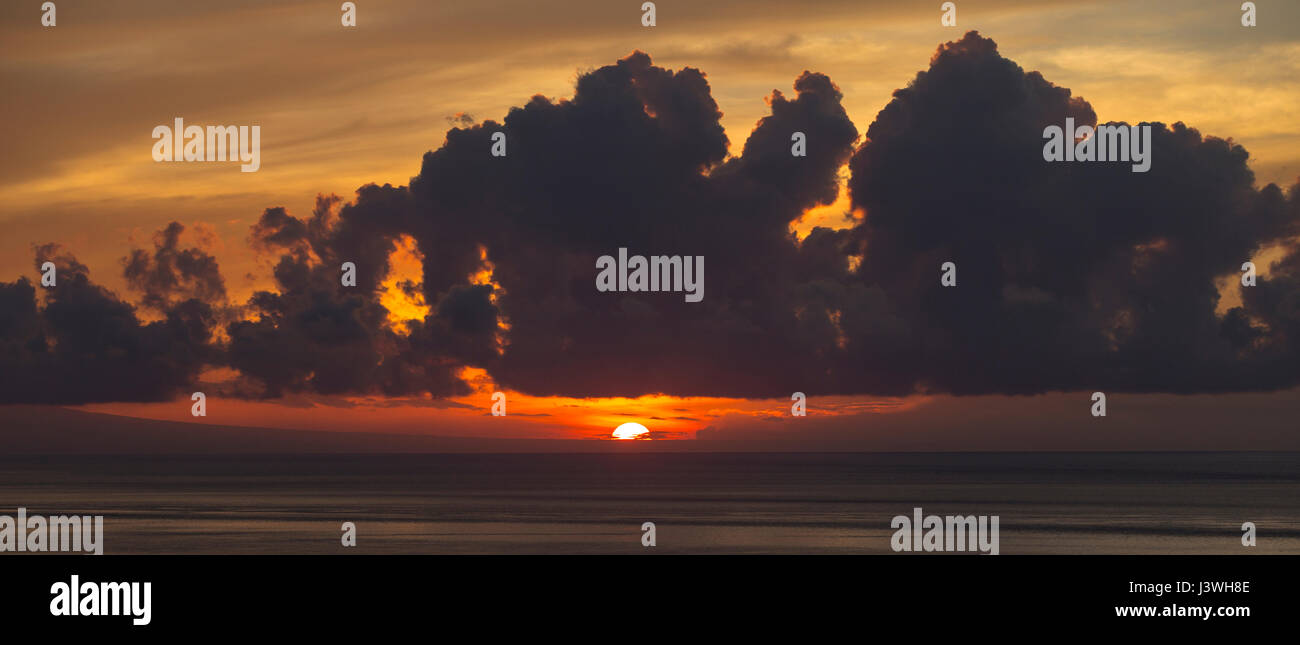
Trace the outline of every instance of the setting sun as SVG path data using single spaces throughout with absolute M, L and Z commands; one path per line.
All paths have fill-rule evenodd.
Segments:
M 644 425 L 633 422 L 627 422 L 617 427 L 612 434 L 612 438 L 623 440 L 641 438 L 650 432 Z

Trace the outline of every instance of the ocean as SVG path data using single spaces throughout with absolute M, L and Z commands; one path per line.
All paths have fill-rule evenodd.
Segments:
M 259 554 L 374 553 L 492 554 L 656 553 L 725 554 L 760 553 L 891 554 L 891 518 L 922 508 L 925 515 L 997 515 L 1000 519 L 1000 554 L 1300 554 L 1300 453 L 1196 453 L 843 453 L 441 454 L 357 456 L 0 457 L 0 515 L 13 516 L 21 505 L 31 515 L 104 515 L 105 554 Z M 342 523 L 356 524 L 356 547 L 340 545 Z M 1257 546 L 1242 546 L 1242 523 L 1255 523 Z M 643 523 L 655 523 L 655 547 L 642 546 Z

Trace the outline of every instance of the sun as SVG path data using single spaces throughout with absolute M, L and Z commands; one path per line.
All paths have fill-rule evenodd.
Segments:
M 615 439 L 625 440 L 642 438 L 648 435 L 649 431 L 644 425 L 633 422 L 627 422 L 617 427 L 613 432 L 612 437 Z

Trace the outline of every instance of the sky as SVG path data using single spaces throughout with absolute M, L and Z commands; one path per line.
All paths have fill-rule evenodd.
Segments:
M 342 28 L 338 2 L 57 3 L 57 27 L 41 27 L 39 2 L 0 7 L 0 116 L 11 126 L 0 162 L 0 282 L 39 279 L 35 257 L 44 252 L 88 291 L 50 310 L 40 288 L 5 301 L 39 300 L 26 328 L 10 317 L 3 339 L 13 349 L 45 337 L 45 352 L 11 349 L 7 402 L 52 403 L 117 414 L 238 425 L 493 436 L 605 438 L 622 421 L 642 422 L 656 439 L 827 434 L 864 440 L 864 447 L 1080 447 L 1063 426 L 1090 422 L 1091 392 L 1108 391 L 1118 412 L 1106 422 L 1159 435 L 1112 434 L 1104 447 L 1210 447 L 1240 435 L 1205 410 L 1230 410 L 1260 430 L 1253 447 L 1295 446 L 1281 429 L 1296 411 L 1295 183 L 1300 171 L 1300 10 L 1292 1 L 1258 1 L 1258 27 L 1241 27 L 1239 2 L 957 1 L 957 26 L 941 26 L 939 2 L 657 2 L 657 26 L 642 27 L 640 2 L 357 2 L 357 28 Z M 1101 169 L 1051 167 L 1032 157 L 1046 114 L 1094 122 L 1160 123 L 1153 173 L 1142 178 Z M 709 258 L 706 302 L 694 311 L 677 296 L 634 297 L 595 293 L 590 259 L 621 247 Z M 243 174 L 234 163 L 155 163 L 150 132 L 179 116 L 192 124 L 261 126 L 261 169 Z M 319 293 L 344 259 L 361 264 L 363 296 Z M 951 255 L 973 286 L 938 301 L 938 264 Z M 515 149 L 508 164 L 487 168 L 487 136 L 503 124 Z M 792 129 L 808 128 L 811 154 L 799 168 L 780 158 Z M 1232 271 L 1256 259 L 1263 287 L 1241 294 Z M 932 429 L 958 427 L 978 409 L 986 442 Z M 209 392 L 208 417 L 190 418 L 189 389 Z M 792 420 L 790 392 L 806 392 L 810 417 Z M 496 390 L 509 394 L 505 419 L 487 414 Z M 1152 414 L 1189 431 L 1150 431 Z

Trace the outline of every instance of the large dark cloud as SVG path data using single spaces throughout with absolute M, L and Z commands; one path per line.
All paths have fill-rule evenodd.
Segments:
M 135 362 L 168 361 L 172 386 L 192 378 L 201 362 L 238 368 L 256 397 L 298 392 L 456 395 L 469 391 L 458 375 L 463 367 L 484 367 L 500 386 L 540 395 L 601 396 L 642 394 L 788 396 L 790 392 L 901 394 L 922 390 L 963 394 L 1087 389 L 1186 392 L 1274 389 L 1295 386 L 1300 375 L 1300 259 L 1295 242 L 1300 196 L 1271 185 L 1257 190 L 1242 147 L 1183 126 L 1153 123 L 1152 170 L 1134 174 L 1127 164 L 1043 162 L 1043 127 L 1099 119 L 1085 100 L 1000 56 L 993 42 L 973 33 L 939 48 L 928 69 L 896 93 L 861 139 L 829 77 L 805 71 L 789 96 L 774 90 L 770 109 L 735 155 L 720 124 L 721 113 L 700 70 L 663 70 L 641 52 L 581 76 L 571 100 L 535 97 L 499 122 L 458 120 L 407 187 L 366 185 L 350 203 L 324 196 L 308 218 L 268 208 L 250 232 L 250 246 L 273 257 L 275 288 L 255 294 L 220 336 L 207 337 L 202 306 L 219 307 L 225 292 L 211 257 L 180 249 L 171 228 L 160 233 L 154 252 L 136 251 L 126 262 L 128 282 L 167 320 L 139 324 L 130 308 L 81 278 L 83 304 L 82 323 L 108 331 L 102 339 L 67 328 L 63 312 L 75 298 L 60 285 L 38 308 L 32 285 L 22 281 L 0 287 L 0 323 L 6 364 L 36 365 L 65 346 L 82 354 L 139 339 Z M 601 293 L 595 289 L 596 259 L 624 247 L 632 254 L 705 256 L 704 300 L 689 304 L 680 293 Z M 381 298 L 392 252 L 401 236 L 411 236 L 424 258 L 420 295 L 430 314 L 407 327 L 393 326 Z M 1262 248 L 1285 246 L 1284 260 L 1223 315 L 1218 284 Z M 799 241 L 789 229 L 809 208 L 834 202 L 845 164 L 857 220 L 845 230 L 818 228 Z M 939 287 L 939 266 L 947 260 L 958 264 L 958 288 Z M 152 398 L 113 390 L 109 384 L 81 399 Z M 357 264 L 357 286 L 340 286 L 340 264 Z M 791 156 L 791 133 L 807 135 L 807 157 Z M 488 154 L 497 132 L 506 134 L 507 156 Z
M 1092 389 L 1181 392 L 1280 388 L 1296 384 L 1299 371 L 1295 331 L 1273 321 L 1276 308 L 1247 293 L 1246 306 L 1220 319 L 1217 277 L 1239 275 L 1241 265 L 1262 247 L 1295 235 L 1296 199 L 1285 200 L 1276 185 L 1256 191 L 1244 148 L 1183 126 L 1154 123 L 1151 171 L 1135 174 L 1127 163 L 1044 163 L 1042 129 L 1073 116 L 1079 123 L 1097 123 L 1089 104 L 998 55 L 994 43 L 973 33 L 941 48 L 930 65 L 880 113 L 851 163 L 853 200 L 868 215 L 854 234 L 864 258 L 858 279 L 881 288 L 910 325 L 905 359 L 892 366 L 912 381 L 943 391 L 965 393 Z M 946 260 L 958 264 L 959 288 L 945 289 L 938 284 L 939 266 Z
M 825 76 L 808 73 L 798 79 L 794 98 L 773 93 L 773 113 L 759 124 L 739 157 L 728 158 L 719 112 L 702 73 L 688 68 L 674 73 L 654 66 L 642 53 L 581 77 L 573 100 L 554 102 L 538 97 L 497 123 L 450 131 L 444 147 L 426 155 L 420 175 L 411 182 L 420 248 L 429 256 L 461 259 L 445 272 L 426 276 L 426 298 L 437 303 L 478 259 L 458 255 L 481 244 L 495 267 L 499 309 L 510 325 L 507 350 L 486 364 L 501 384 L 538 394 L 616 395 L 649 392 L 747 394 L 779 387 L 771 378 L 801 364 L 797 372 L 813 373 L 820 368 L 803 359 L 810 345 L 791 341 L 801 322 L 787 303 L 801 295 L 800 278 L 786 271 L 800 261 L 800 250 L 787 228 L 807 207 L 835 199 L 835 172 L 848 158 L 858 134 L 839 102 L 841 94 Z M 594 285 L 596 259 L 622 247 L 632 254 L 705 255 L 705 295 L 702 303 L 685 303 L 682 294 L 598 293 Z M 810 139 L 808 158 L 790 157 L 792 132 L 804 131 Z M 506 158 L 489 157 L 490 136 L 505 131 L 510 151 Z
M 134 307 L 91 281 L 86 267 L 55 245 L 45 245 L 37 249 L 37 269 L 46 261 L 55 263 L 57 280 L 53 287 L 38 287 L 24 278 L 0 286 L 0 403 L 75 403 L 109 401 L 151 401 L 172 399 L 194 381 L 205 363 L 220 360 L 210 342 L 214 320 L 212 306 L 192 297 L 167 307 L 162 319 L 144 323 L 138 318 Z M 37 288 L 44 291 L 43 306 L 37 308 Z

